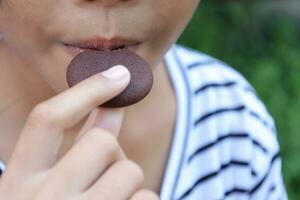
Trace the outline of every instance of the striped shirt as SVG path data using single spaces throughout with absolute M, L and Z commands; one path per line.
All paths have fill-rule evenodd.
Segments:
M 237 71 L 218 60 L 199 52 L 175 45 L 166 53 L 165 60 L 169 76 L 176 94 L 177 108 L 176 124 L 170 149 L 168 160 L 163 179 L 160 194 L 162 200 L 223 200 L 227 199 L 246 200 L 272 200 L 276 199 L 283 200 L 288 198 L 283 184 L 281 172 L 281 163 L 274 121 L 267 111 L 263 103 L 259 100 L 252 87 Z M 5 165 L 0 162 L 0 171 L 5 169 Z
M 263 103 L 257 96 L 253 88 L 240 73 L 222 62 L 207 55 L 175 44 L 167 53 L 165 59 L 171 81 L 176 94 L 177 102 L 177 113 L 176 126 L 167 164 L 160 193 L 161 200 L 223 200 L 231 199 L 246 200 L 250 199 L 263 200 L 287 199 L 281 173 L 281 160 L 279 154 L 279 149 L 274 122 Z

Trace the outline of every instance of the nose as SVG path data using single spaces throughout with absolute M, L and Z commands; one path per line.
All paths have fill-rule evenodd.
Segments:
M 95 2 L 100 2 L 102 6 L 109 7 L 111 7 L 121 2 L 126 2 L 131 0 L 88 0 L 86 1 L 92 2 L 97 1 Z

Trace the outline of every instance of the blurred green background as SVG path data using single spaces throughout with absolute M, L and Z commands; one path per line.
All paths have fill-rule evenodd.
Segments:
M 289 199 L 294 200 L 300 200 L 300 157 L 298 153 L 300 150 L 300 133 L 299 129 L 300 123 L 300 16 L 300 1 L 279 0 L 253 1 L 214 1 L 210 0 L 202 2 L 193 19 L 180 39 L 179 43 L 199 50 L 209 54 L 222 60 L 234 67 L 244 75 L 256 89 L 258 94 L 276 121 L 278 136 L 281 147 L 281 154 L 283 162 L 283 172 L 285 183 L 288 193 Z

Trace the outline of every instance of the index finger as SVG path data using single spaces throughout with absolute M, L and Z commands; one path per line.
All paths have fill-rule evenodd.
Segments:
M 11 163 L 18 170 L 13 170 L 14 172 L 18 171 L 19 175 L 23 176 L 26 174 L 33 173 L 39 170 L 47 169 L 56 162 L 58 151 L 63 139 L 63 134 L 65 130 L 72 127 L 87 115 L 92 110 L 99 105 L 107 101 L 117 95 L 126 88 L 130 80 L 129 71 L 124 67 L 114 67 L 102 73 L 94 75 L 60 94 L 46 101 L 41 103 L 33 109 L 28 118 L 14 152 L 12 156 Z M 111 74 L 120 74 L 112 78 Z M 22 165 L 22 171 L 20 168 Z
M 45 111 L 47 114 L 47 118 L 46 123 L 51 123 L 51 125 L 56 126 L 62 129 L 66 129 L 70 128 L 80 121 L 81 119 L 89 113 L 96 107 L 102 104 L 116 96 L 124 90 L 129 83 L 130 79 L 130 74 L 127 68 L 123 66 L 116 66 L 112 68 L 99 74 L 94 75 L 87 79 L 79 83 L 71 88 L 60 94 L 44 102 L 37 107 L 37 115 L 39 115 L 39 108 L 43 114 Z

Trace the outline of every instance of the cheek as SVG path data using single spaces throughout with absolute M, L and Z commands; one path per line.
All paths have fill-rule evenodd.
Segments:
M 51 19 L 51 10 L 46 3 L 50 0 L 29 0 L 25 1 L 13 0 L 9 0 L 9 8 L 4 7 L 1 15 L 1 28 L 5 34 L 4 40 L 9 51 L 21 61 L 24 69 L 22 71 L 28 71 L 28 77 L 32 76 L 34 77 L 41 78 L 46 81 L 48 85 L 57 91 L 62 91 L 66 88 L 66 84 L 64 74 L 65 69 L 62 66 L 66 65 L 65 59 L 61 56 L 64 53 L 54 48 L 51 41 L 44 30 L 44 27 L 47 27 L 49 23 L 48 19 Z
M 165 29 L 171 30 L 176 34 L 177 34 L 181 33 L 187 24 L 190 20 L 197 7 L 199 0 L 172 0 L 168 0 L 165 4 L 165 8 L 161 9 L 161 13 L 162 19 L 166 19 Z
M 47 25 L 47 18 L 49 18 L 50 12 L 51 9 L 47 8 L 47 0 L 39 1 L 41 0 L 29 0 L 25 1 L 13 0 L 8 0 L 7 4 L 4 3 L 2 11 L 3 13 L 1 20 L 2 27 L 5 33 L 5 38 L 10 46 L 11 47 L 18 51 L 18 50 L 26 48 L 28 53 L 32 52 L 30 51 L 37 48 L 37 47 L 41 50 L 45 45 L 44 41 L 42 27 Z M 47 12 L 44 11 L 47 10 Z
M 163 57 L 162 56 L 168 49 L 178 38 L 190 20 L 197 7 L 199 0 L 153 0 L 155 5 L 154 10 L 156 10 L 155 15 L 155 20 L 153 20 L 153 26 L 155 30 L 151 41 L 149 53 L 152 58 L 157 58 L 156 62 Z

